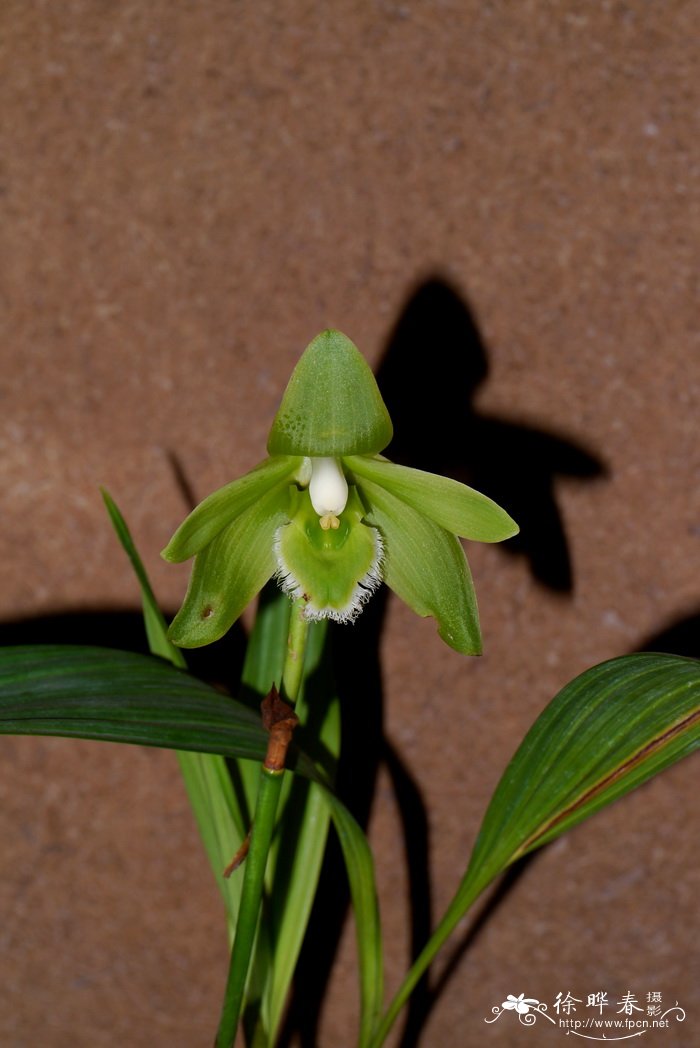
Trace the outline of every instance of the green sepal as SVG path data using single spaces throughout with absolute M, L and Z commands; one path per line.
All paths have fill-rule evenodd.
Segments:
M 386 543 L 382 574 L 388 586 L 420 616 L 433 616 L 437 621 L 439 636 L 453 649 L 465 655 L 479 655 L 482 649 L 476 598 L 470 572 L 464 552 L 457 537 L 438 525 L 374 482 L 363 478 L 360 491 L 368 506 L 367 521 L 379 528 Z
M 293 371 L 271 429 L 268 441 L 268 450 L 271 455 L 331 456 L 378 453 L 388 445 L 393 435 L 392 423 L 370 368 L 354 344 L 338 330 L 326 330 L 310 343 Z
M 173 563 L 183 562 L 203 550 L 221 531 L 274 486 L 291 480 L 302 464 L 298 457 L 280 456 L 275 458 L 268 458 L 246 474 L 214 492 L 202 501 L 180 525 L 161 554 L 164 559 Z
M 296 505 L 290 514 L 290 523 L 280 528 L 275 546 L 279 567 L 279 583 L 295 599 L 306 599 L 306 615 L 311 618 L 330 618 L 340 621 L 352 620 L 380 581 L 379 567 L 382 551 L 381 539 L 377 530 L 362 522 L 364 509 L 354 488 L 350 488 L 347 505 L 340 516 L 338 529 L 321 529 L 318 513 L 314 511 L 307 489 L 298 492 L 295 499 Z
M 254 597 L 271 577 L 276 568 L 273 547 L 275 531 L 286 520 L 289 501 L 289 488 L 276 487 L 259 498 L 255 504 L 242 512 L 215 537 L 196 557 L 185 600 L 168 631 L 169 638 L 180 647 L 193 648 L 212 643 L 224 635 Z
M 518 534 L 519 527 L 508 514 L 490 498 L 471 488 L 452 479 L 396 464 L 380 457 L 349 456 L 343 461 L 356 477 L 369 479 L 388 490 L 414 509 L 427 516 L 448 531 L 468 539 L 484 542 L 499 542 Z

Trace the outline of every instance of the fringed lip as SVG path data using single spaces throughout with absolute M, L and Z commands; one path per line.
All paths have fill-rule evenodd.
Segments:
M 359 579 L 346 575 L 347 587 L 344 600 L 332 603 L 321 601 L 315 596 L 313 580 L 310 575 L 303 581 L 297 577 L 285 559 L 282 538 L 284 529 L 290 525 L 282 525 L 277 529 L 274 542 L 274 552 L 277 563 L 275 577 L 281 589 L 294 600 L 303 600 L 305 604 L 302 616 L 311 621 L 327 619 L 340 623 L 353 623 L 358 616 L 363 607 L 382 582 L 382 565 L 384 553 L 384 543 L 378 530 L 367 525 L 357 524 L 370 534 L 374 546 L 372 558 L 368 568 Z M 343 571 L 342 558 L 339 558 L 335 573 Z

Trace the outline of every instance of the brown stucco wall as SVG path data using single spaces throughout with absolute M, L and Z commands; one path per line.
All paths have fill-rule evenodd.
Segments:
M 464 659 L 443 647 L 432 625 L 390 598 L 379 643 L 385 735 L 420 793 L 417 802 L 404 782 L 415 876 L 431 880 L 434 916 L 442 912 L 463 871 L 485 805 L 506 761 L 538 712 L 569 678 L 594 663 L 651 643 L 697 654 L 700 518 L 698 440 L 698 9 L 690 3 L 254 3 L 15 2 L 0 9 L 2 121 L 2 454 L 2 639 L 140 643 L 136 589 L 108 527 L 96 487 L 107 485 L 127 516 L 165 608 L 178 606 L 187 572 L 163 564 L 157 554 L 186 510 L 172 455 L 198 499 L 257 462 L 288 373 L 305 344 L 326 325 L 346 331 L 377 368 L 397 421 L 399 452 L 421 465 L 475 480 L 520 518 L 524 536 L 515 551 L 470 547 L 487 649 L 481 660 Z M 225 942 L 220 909 L 170 753 L 19 737 L 0 742 L 0 1044 L 17 1048 L 195 1047 L 211 1044 L 225 972 Z M 697 762 L 689 760 L 565 837 L 528 865 L 459 958 L 422 1035 L 422 1046 L 560 1044 L 563 1031 L 526 1031 L 509 1015 L 487 1028 L 482 1019 L 510 992 L 552 1002 L 556 995 L 661 991 L 689 1013 L 685 1025 L 653 1036 L 665 1048 L 691 1044 L 700 1023 L 697 938 Z M 394 986 L 406 961 L 409 917 L 401 826 L 389 773 L 380 770 L 371 813 L 387 939 L 388 982 Z M 381 604 L 341 640 L 356 676 L 351 678 L 358 789 L 371 776 L 380 719 L 376 653 Z M 317 1043 L 350 1048 L 355 1013 L 352 930 L 347 924 Z

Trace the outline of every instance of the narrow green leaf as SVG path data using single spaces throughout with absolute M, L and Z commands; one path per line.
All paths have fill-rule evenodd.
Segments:
M 382 946 L 372 853 L 364 833 L 348 810 L 326 784 L 333 770 L 321 754 L 313 752 L 326 783 L 311 795 L 302 819 L 300 844 L 302 860 L 295 863 L 287 903 L 275 923 L 285 950 L 297 950 L 308 918 L 305 912 L 315 896 L 316 881 L 315 866 L 323 850 L 324 820 L 318 809 L 319 798 L 331 816 L 342 848 L 347 870 L 356 925 L 361 1008 L 360 1025 L 361 1029 L 360 1048 L 364 1046 L 381 1010 L 383 995 L 383 973 Z M 263 592 L 246 656 L 243 673 L 244 687 L 260 698 L 267 693 L 272 683 L 280 681 L 291 605 L 288 599 L 271 583 Z M 332 683 L 326 680 L 326 623 L 311 623 L 309 635 L 309 655 L 305 669 L 304 700 L 315 705 L 308 711 L 312 721 L 317 718 L 316 705 L 322 698 L 332 696 Z M 273 931 L 266 920 L 263 927 L 262 944 L 263 958 L 273 966 L 274 982 L 267 991 L 265 1002 L 265 1021 L 275 1023 L 286 974 L 277 970 L 279 958 L 265 952 Z M 334 699 L 318 730 L 321 741 L 332 754 L 336 747 Z M 297 931 L 292 931 L 295 905 L 299 906 Z M 256 957 L 254 975 L 260 988 L 262 979 Z M 319 840 L 313 843 L 315 820 Z M 256 765 L 240 762 L 255 773 Z M 285 837 L 276 846 L 276 857 Z M 282 965 L 288 970 L 289 964 L 286 957 Z M 306 877 L 308 881 L 305 892 L 303 882 Z
M 177 755 L 186 790 L 215 880 L 225 903 L 230 942 L 233 936 L 240 900 L 240 880 L 234 877 L 224 878 L 223 873 L 240 847 L 247 833 L 248 824 L 244 824 L 240 807 L 235 796 L 225 758 L 216 754 L 178 751 Z
M 280 686 L 283 674 L 292 604 L 273 581 L 263 588 L 259 599 L 254 622 L 248 641 L 241 679 L 241 699 L 256 710 L 273 685 Z M 255 1032 L 247 1041 L 266 1047 L 269 1042 L 267 1016 L 254 1012 L 261 1009 L 273 966 L 273 944 L 268 921 L 260 920 L 246 991 L 246 1013 L 243 1018 L 246 1025 L 254 1024 Z M 237 760 L 230 766 L 237 798 L 245 815 L 246 825 L 250 828 L 256 806 L 260 777 L 260 764 L 249 760 Z M 229 878 L 228 883 L 234 883 L 240 891 L 244 872 L 241 868 Z M 268 857 L 268 892 L 270 887 L 270 861 Z
M 241 680 L 244 692 L 260 701 L 268 694 L 273 684 L 280 686 L 284 665 L 292 604 L 289 598 L 282 593 L 275 582 L 270 582 L 262 590 L 258 604 L 254 623 L 247 645 Z
M 393 432 L 391 421 L 370 368 L 351 340 L 337 330 L 327 330 L 316 337 L 306 349 L 293 371 L 271 430 L 268 442 L 268 453 L 319 457 L 375 453 L 384 449 L 390 442 Z
M 382 574 L 387 583 L 418 615 L 435 617 L 439 634 L 449 646 L 463 654 L 474 655 L 481 653 L 481 639 L 476 598 L 470 572 L 464 552 L 458 539 L 373 481 L 363 478 L 361 490 L 369 509 L 366 520 L 379 529 L 385 539 L 385 556 Z
M 147 574 L 123 515 L 107 490 L 101 487 L 102 497 L 112 524 L 118 539 L 129 559 L 140 586 L 146 632 L 151 653 L 166 659 L 179 668 L 186 668 L 186 663 L 181 651 L 168 639 L 166 623 L 156 599 Z
M 589 669 L 565 686 L 534 723 L 501 778 L 487 811 L 464 879 L 433 935 L 408 974 L 371 1039 L 371 1048 L 380 1048 L 408 996 L 469 907 L 494 878 L 518 858 L 544 844 L 700 747 L 700 662 L 671 655 L 644 653 L 614 659 Z
M 263 1002 L 265 1022 L 273 1044 L 283 1016 L 289 990 L 307 927 L 320 876 L 330 821 L 330 813 L 321 787 L 295 776 L 287 776 L 284 786 L 284 809 L 281 816 L 279 831 L 271 857 L 274 888 L 270 893 L 269 923 L 271 940 L 275 945 Z M 308 740 L 308 748 L 322 747 L 325 766 L 338 759 L 340 747 L 340 709 L 331 674 L 327 622 L 312 623 L 309 632 L 302 687 L 296 709 L 301 724 L 296 734 L 299 741 Z
M 319 812 L 318 785 L 311 786 L 295 776 L 285 776 L 278 832 L 268 859 L 266 882 L 270 905 L 265 909 L 256 944 L 248 990 L 249 1000 L 259 1002 L 267 1041 L 273 1042 L 283 1011 L 316 889 L 327 833 L 328 814 L 325 805 Z M 242 675 L 243 693 L 257 704 L 275 683 L 279 688 L 282 679 L 292 604 L 274 583 L 270 583 L 262 592 L 247 649 Z M 328 679 L 326 644 L 326 623 L 312 623 L 309 628 L 302 686 L 297 711 L 302 724 L 296 736 L 315 739 L 317 730 L 325 747 L 331 744 L 323 713 L 333 695 Z M 250 810 L 254 808 L 260 771 L 252 762 L 242 761 L 237 766 L 243 792 Z
M 286 520 L 285 510 L 288 499 L 286 486 L 270 490 L 222 530 L 205 549 L 197 555 L 184 603 L 170 626 L 169 638 L 180 647 L 191 648 L 209 644 L 223 636 L 277 569 L 273 547 L 276 529 Z
M 245 861 L 239 908 L 221 1017 L 215 1044 L 217 1048 L 233 1048 L 240 1019 L 246 999 L 246 986 L 262 907 L 264 883 L 270 845 L 274 829 L 284 770 L 269 770 L 263 764 L 260 769 L 260 781 L 248 852 Z
M 372 852 L 366 837 L 349 811 L 332 792 L 324 788 L 324 796 L 329 807 L 342 850 L 349 882 L 356 928 L 356 937 L 360 983 L 360 1033 L 358 1042 L 359 1048 L 365 1048 L 370 1044 L 372 1031 L 376 1026 L 381 1012 L 383 997 L 383 949 Z
M 244 839 L 249 824 L 235 796 L 225 760 L 221 755 L 177 751 L 177 757 L 187 793 L 214 876 L 225 903 L 230 937 L 232 936 L 240 898 L 240 880 L 223 877 L 223 872 Z M 118 538 L 132 565 L 141 589 L 145 627 L 151 652 L 166 659 L 178 667 L 185 668 L 186 664 L 182 653 L 168 638 L 165 620 L 155 598 L 149 579 L 127 525 L 116 504 L 107 491 L 102 489 L 103 499 Z
M 274 582 L 270 582 L 262 590 L 257 608 L 254 624 L 249 637 L 241 677 L 241 699 L 256 709 L 275 683 L 278 688 L 281 684 L 292 604 L 289 599 Z M 246 803 L 250 821 L 255 806 L 260 772 L 257 765 L 247 760 L 237 764 L 241 790 Z
M 519 527 L 504 510 L 488 497 L 473 489 L 452 479 L 396 464 L 380 457 L 348 456 L 343 460 L 356 477 L 368 479 L 386 488 L 414 509 L 426 515 L 447 531 L 471 540 L 486 542 L 499 542 L 518 534 Z
M 221 531 L 274 487 L 291 483 L 294 474 L 300 464 L 300 459 L 284 455 L 266 459 L 252 470 L 209 495 L 194 509 L 178 528 L 161 555 L 170 562 L 182 562 L 192 557 L 212 541 Z

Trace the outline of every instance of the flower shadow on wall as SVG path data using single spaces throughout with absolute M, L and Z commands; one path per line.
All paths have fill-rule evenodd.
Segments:
M 410 296 L 389 338 L 375 377 L 394 424 L 394 438 L 385 453 L 393 461 L 450 477 L 481 490 L 507 509 L 521 526 L 521 534 L 500 548 L 526 556 L 534 577 L 549 590 L 565 596 L 571 592 L 573 575 L 568 544 L 553 492 L 557 475 L 593 480 L 607 474 L 602 461 L 591 451 L 567 438 L 476 413 L 471 401 L 488 375 L 488 354 L 466 303 L 448 282 L 436 276 L 420 284 Z M 433 920 L 429 863 L 430 849 L 426 808 L 419 787 L 383 729 L 383 701 L 378 649 L 388 596 L 387 586 L 380 588 L 352 628 L 333 631 L 334 653 L 343 669 L 341 691 L 344 754 L 363 752 L 362 765 L 341 758 L 338 787 L 341 795 L 365 829 L 368 823 L 380 765 L 389 773 L 402 825 L 404 852 L 396 861 L 404 863 L 409 877 L 410 949 L 415 958 L 429 936 Z M 281 1045 L 289 1048 L 297 1036 L 303 1048 L 318 1045 L 318 1020 L 345 916 L 339 901 L 345 883 L 340 855 L 330 852 L 307 941 L 311 946 L 302 953 L 297 983 L 305 992 L 293 998 Z M 514 866 L 454 950 L 439 984 L 430 989 L 425 979 L 411 996 L 400 1048 L 416 1046 L 428 1016 L 463 953 L 535 855 Z
M 418 468 L 450 476 L 479 489 L 505 508 L 519 523 L 521 533 L 502 547 L 504 553 L 525 555 L 535 579 L 550 590 L 566 595 L 573 591 L 574 577 L 569 547 L 554 492 L 558 477 L 590 481 L 609 476 L 602 458 L 569 435 L 531 428 L 501 418 L 480 414 L 473 405 L 474 397 L 489 375 L 487 352 L 467 305 L 447 281 L 434 277 L 421 284 L 412 294 L 391 335 L 376 378 L 394 424 L 395 436 L 386 454 L 395 461 L 410 463 Z M 426 352 L 430 354 L 431 368 L 425 368 Z

